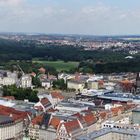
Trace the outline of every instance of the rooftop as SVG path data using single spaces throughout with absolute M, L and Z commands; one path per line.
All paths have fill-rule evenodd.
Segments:
M 69 80 L 68 83 L 80 84 L 84 84 L 85 82 L 81 80 Z
M 140 137 L 140 134 L 138 130 L 125 129 L 111 128 L 105 128 L 107 129 L 98 130 L 100 131 L 95 131 L 87 135 L 82 136 L 76 139 L 79 140 L 93 140 L 101 136 L 105 135 L 109 133 L 113 133 L 111 132 L 115 133 L 119 133 L 122 134 L 133 135 L 137 137 L 135 138 Z
M 140 95 L 133 95 L 130 93 L 107 93 L 103 95 L 99 95 L 98 97 L 104 99 L 116 100 L 123 101 L 128 102 L 126 101 L 140 102 Z
M 138 107 L 133 110 L 131 111 L 134 112 L 140 112 L 140 107 Z
M 78 121 L 79 120 L 71 120 L 73 121 L 64 122 L 64 124 L 68 133 L 70 133 L 75 130 L 80 129 L 81 129 L 80 125 Z
M 3 116 L 7 116 L 6 118 L 9 119 L 7 118 L 9 115 L 14 121 L 18 120 L 22 120 L 28 117 L 28 112 L 24 112 L 16 110 L 13 108 L 0 105 L 0 113 L 2 121 L 3 121 Z
M 81 108 L 85 107 L 83 104 L 70 102 L 71 101 L 63 101 L 59 103 L 60 106 L 71 107 L 77 108 Z
M 0 115 L 0 125 L 9 123 L 13 122 L 13 121 L 12 117 L 7 116 L 3 115 Z
M 53 98 L 57 98 L 63 100 L 64 98 L 60 92 L 53 92 L 51 93 L 52 97 Z

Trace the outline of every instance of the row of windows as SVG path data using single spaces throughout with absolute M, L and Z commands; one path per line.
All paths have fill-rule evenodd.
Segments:
M 106 127 L 109 128 L 121 128 L 126 129 L 139 130 L 138 128 L 132 127 L 133 128 L 122 126 L 114 126 L 108 125 L 104 125 L 105 129 Z

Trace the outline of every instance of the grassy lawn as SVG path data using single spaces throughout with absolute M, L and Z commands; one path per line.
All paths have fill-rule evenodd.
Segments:
M 49 66 L 54 67 L 57 71 L 61 72 L 59 71 L 68 71 L 74 68 L 77 68 L 79 63 L 80 62 L 76 62 L 68 61 L 70 62 L 58 61 L 32 61 L 35 62 L 45 64 Z

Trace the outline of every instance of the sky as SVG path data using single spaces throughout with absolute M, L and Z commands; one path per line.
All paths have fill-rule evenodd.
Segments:
M 17 32 L 40 33 L 44 33 L 51 34 L 49 33 L 66 34 L 77 34 L 100 35 L 129 35 L 140 34 L 140 0 L 0 0 L 0 32 Z

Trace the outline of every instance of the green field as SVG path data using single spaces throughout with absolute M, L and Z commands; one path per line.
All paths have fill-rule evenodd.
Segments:
M 69 61 L 70 62 L 58 61 L 32 61 L 35 63 L 40 63 L 45 64 L 49 66 L 54 67 L 57 71 L 61 72 L 59 71 L 68 71 L 72 69 L 77 68 L 79 64 L 79 62 L 75 62 Z

